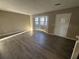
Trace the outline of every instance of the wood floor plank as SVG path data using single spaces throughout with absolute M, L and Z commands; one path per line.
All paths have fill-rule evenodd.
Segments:
M 75 43 L 75 41 L 73 40 L 71 40 L 64 38 L 53 35 L 50 35 L 41 31 L 35 31 L 32 33 L 30 32 L 22 34 L 12 38 L 2 41 L 0 41 L 0 59 L 70 59 L 72 53 Z

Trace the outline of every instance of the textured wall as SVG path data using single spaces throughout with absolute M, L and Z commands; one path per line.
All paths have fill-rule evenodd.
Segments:
M 70 13 L 72 13 L 71 20 L 70 18 L 70 23 L 68 28 L 67 35 L 66 37 L 75 38 L 76 35 L 79 35 L 79 7 L 73 7 L 75 8 L 71 8 L 62 10 L 53 11 L 45 13 L 34 15 L 33 16 L 33 17 L 38 16 L 45 16 L 43 15 L 48 16 L 49 16 L 49 22 L 48 27 L 49 25 L 48 29 L 48 32 L 54 34 L 55 22 L 56 14 Z
M 0 36 L 6 34 L 10 34 L 22 31 L 28 31 L 30 27 L 30 16 L 28 15 L 19 14 L 10 12 L 2 11 L 0 11 Z

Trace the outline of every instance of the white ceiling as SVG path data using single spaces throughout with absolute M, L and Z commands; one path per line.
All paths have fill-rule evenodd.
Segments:
M 79 0 L 0 0 L 0 10 L 10 11 L 19 13 L 31 15 L 45 12 L 57 10 L 68 8 L 79 6 Z M 54 5 L 58 3 L 62 3 L 61 4 L 60 6 L 56 6 Z

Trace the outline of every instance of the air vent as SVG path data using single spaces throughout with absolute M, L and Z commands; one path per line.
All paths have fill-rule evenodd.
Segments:
M 58 3 L 56 4 L 54 5 L 56 6 L 60 6 L 62 4 Z

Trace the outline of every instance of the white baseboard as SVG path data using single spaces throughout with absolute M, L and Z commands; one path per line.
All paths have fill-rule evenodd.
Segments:
M 19 33 L 6 37 L 0 39 L 0 41 L 1 41 L 14 37 L 18 35 L 20 35 L 26 32 L 27 32 L 29 31 L 26 31 Z
M 76 40 L 74 41 L 78 40 L 73 38 L 67 37 L 65 37 L 57 35 L 50 33 L 47 32 L 42 30 L 38 30 L 38 31 L 42 31 L 50 35 L 54 35 L 57 36 L 68 39 L 72 40 Z

